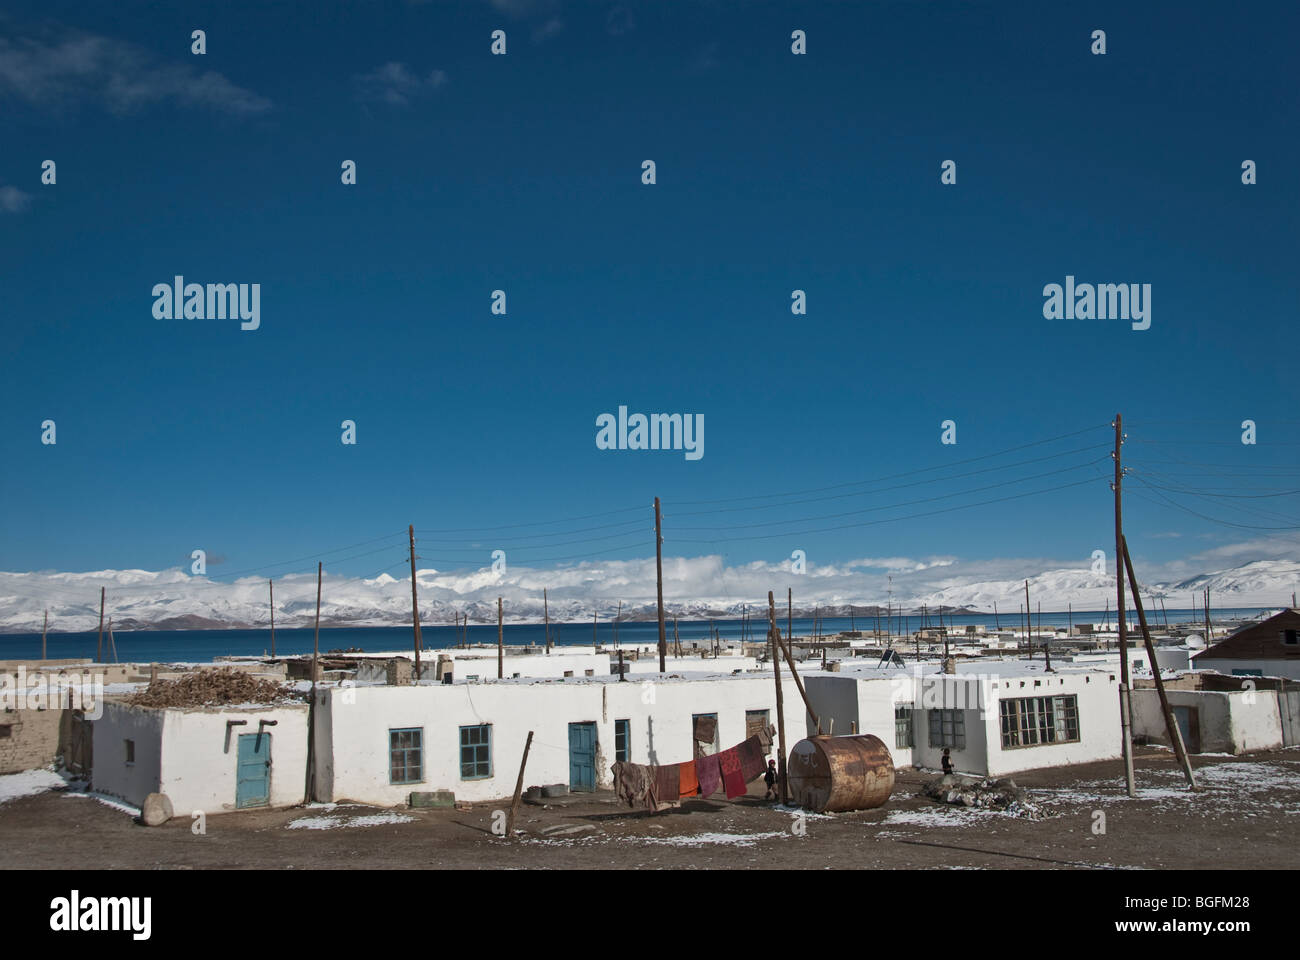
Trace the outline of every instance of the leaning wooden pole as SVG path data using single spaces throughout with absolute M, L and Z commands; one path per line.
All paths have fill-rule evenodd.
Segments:
M 522 757 L 505 833 L 506 838 L 513 838 L 513 829 L 520 802 L 525 769 L 533 737 L 533 731 L 530 730 L 527 735 L 524 751 Z
M 796 686 L 805 704 L 808 714 L 812 721 L 813 727 L 820 733 L 821 729 L 819 719 L 811 704 L 801 680 L 798 675 L 797 669 L 789 647 L 782 643 L 781 650 L 785 657 Z M 779 632 L 777 636 L 779 641 Z
M 1131 797 L 1136 796 L 1132 754 L 1130 688 L 1125 613 L 1125 595 L 1123 561 L 1123 544 L 1121 498 L 1122 494 L 1122 478 L 1121 449 L 1123 441 L 1121 414 L 1117 413 L 1113 424 L 1115 432 L 1113 456 L 1114 462 L 1114 482 L 1115 562 L 1117 605 L 1117 626 L 1121 673 L 1121 680 L 1119 692 L 1122 734 L 1122 747 L 1125 769 L 1127 794 Z
M 778 727 L 778 776 L 782 804 L 787 805 L 789 799 L 786 762 L 787 756 L 783 704 L 783 695 L 780 674 L 780 655 L 777 648 L 779 644 L 775 618 L 774 595 L 769 590 L 769 640 L 774 670 Z
M 503 613 L 502 598 L 498 596 L 498 679 L 503 679 Z
M 1194 776 L 1181 734 L 1168 700 L 1154 646 L 1145 616 L 1137 581 L 1126 542 L 1126 538 L 1122 538 L 1123 560 L 1129 583 L 1133 588 L 1133 594 L 1137 614 L 1167 730 L 1170 742 L 1181 765 L 1190 788 L 1196 790 L 1196 785 Z

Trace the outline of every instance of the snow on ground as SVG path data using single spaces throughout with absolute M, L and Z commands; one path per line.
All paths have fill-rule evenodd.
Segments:
M 692 847 L 718 845 L 746 847 L 756 846 L 757 841 L 788 836 L 782 832 L 765 832 L 746 834 L 712 832 L 693 835 L 683 835 L 664 837 L 626 837 L 618 838 L 626 842 L 666 845 L 681 847 Z
M 0 776 L 0 804 L 17 798 L 35 795 L 51 789 L 63 787 L 66 782 L 63 777 L 49 769 L 38 769 Z
M 356 827 L 360 828 L 415 821 L 414 817 L 399 813 L 389 811 L 371 815 L 340 817 L 319 816 L 311 817 L 302 817 L 292 821 L 286 825 L 286 829 L 308 829 L 317 830 Z M 323 806 L 334 807 L 332 804 Z

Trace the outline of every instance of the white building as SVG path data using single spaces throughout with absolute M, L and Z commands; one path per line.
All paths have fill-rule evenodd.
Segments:
M 94 722 L 94 755 L 92 778 L 94 788 L 140 807 L 149 793 L 167 794 L 178 817 L 200 811 L 211 814 L 244 808 L 290 806 L 304 802 L 307 763 L 307 704 L 249 705 L 220 708 L 160 708 L 136 706 L 108 699 L 102 716 Z
M 1121 753 L 1117 670 L 1069 667 L 1053 661 L 1055 673 L 1046 674 L 1044 661 L 987 659 L 958 662 L 956 674 L 943 674 L 935 664 L 880 670 L 843 664 L 838 673 L 815 672 L 803 678 L 825 731 L 877 733 L 891 749 L 895 764 L 937 769 L 946 746 L 956 772 L 982 776 L 999 776 L 1026 769 L 1092 762 L 1117 757 Z M 878 733 L 892 724 L 892 737 Z
M 524 785 L 562 783 L 578 790 L 611 787 L 611 764 L 620 759 L 646 764 L 670 764 L 693 759 L 695 716 L 716 716 L 718 733 L 712 749 L 725 749 L 747 738 L 760 726 L 776 722 L 775 686 L 771 675 L 701 677 L 619 681 L 615 678 L 469 683 L 461 681 L 448 685 L 331 687 L 318 690 L 316 728 L 317 798 L 326 801 L 350 800 L 381 805 L 405 804 L 412 792 L 446 790 L 467 801 L 499 800 L 512 795 L 528 731 L 534 732 Z M 783 681 L 788 747 L 806 734 L 805 712 L 793 681 L 786 675 Z

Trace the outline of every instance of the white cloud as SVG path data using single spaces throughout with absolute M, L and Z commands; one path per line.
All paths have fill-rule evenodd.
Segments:
M 356 97 L 360 101 L 385 103 L 397 106 L 404 106 L 417 97 L 436 90 L 443 86 L 448 79 L 445 71 L 434 69 L 426 75 L 419 75 L 402 62 L 389 62 L 369 72 L 354 77 Z
M 18 213 L 26 209 L 30 204 L 31 196 L 12 186 L 2 186 L 0 190 L 0 212 L 11 213 Z
M 59 35 L 42 37 L 20 36 L 0 37 L 0 92 L 43 107 L 82 102 L 99 102 L 115 113 L 126 113 L 145 106 L 165 102 L 204 107 L 234 114 L 255 114 L 271 108 L 270 100 L 235 84 L 221 74 L 181 61 L 165 61 L 131 44 L 108 37 L 66 31 Z

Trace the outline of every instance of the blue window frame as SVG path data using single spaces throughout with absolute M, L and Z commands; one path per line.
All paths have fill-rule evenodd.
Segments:
M 615 738 L 616 762 L 628 762 L 630 758 L 630 719 L 615 719 Z
M 462 780 L 486 779 L 492 777 L 492 737 L 490 724 L 460 726 L 460 760 Z
M 422 728 L 399 728 L 389 730 L 390 744 L 390 783 L 395 784 L 417 783 L 423 781 L 422 744 L 423 734 Z

